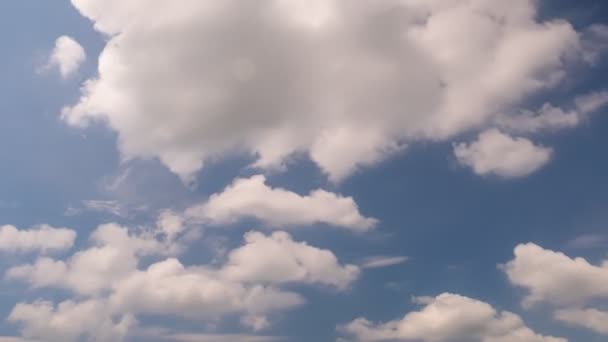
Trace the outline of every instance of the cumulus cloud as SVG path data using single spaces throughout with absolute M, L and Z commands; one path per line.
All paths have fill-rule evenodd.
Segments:
M 240 317 L 242 324 L 254 330 L 264 329 L 270 325 L 272 314 L 300 306 L 306 301 L 301 294 L 281 288 L 288 284 L 306 284 L 327 286 L 339 290 L 345 290 L 358 278 L 360 270 L 356 265 L 341 264 L 332 252 L 295 241 L 287 232 L 275 232 L 269 236 L 255 231 L 246 234 L 244 244 L 229 252 L 223 264 L 183 265 L 173 254 L 182 251 L 171 247 L 179 242 L 179 237 L 184 230 L 180 216 L 170 212 L 162 212 L 154 229 L 133 231 L 115 224 L 103 224 L 90 235 L 91 246 L 75 253 L 65 261 L 42 257 L 33 263 L 12 267 L 5 273 L 8 279 L 24 281 L 35 288 L 65 288 L 77 295 L 78 300 L 68 300 L 57 305 L 44 301 L 16 304 L 9 320 L 22 324 L 24 337 L 71 341 L 87 336 L 96 341 L 113 340 L 125 335 L 136 322 L 137 314 L 184 317 L 214 324 L 227 315 Z M 142 268 L 142 260 L 146 260 L 147 266 Z
M 379 324 L 373 323 L 364 318 L 359 318 L 339 328 L 340 331 L 360 341 L 410 341 L 439 342 L 460 341 L 483 342 L 567 342 L 566 339 L 537 334 L 525 325 L 521 318 L 516 314 L 506 311 L 499 312 L 487 303 L 455 294 L 445 293 L 433 298 L 418 298 L 417 302 L 424 305 L 422 309 L 407 314 L 401 319 Z
M 231 281 L 218 276 L 215 271 L 183 266 L 177 259 L 168 259 L 153 264 L 145 270 L 132 272 L 118 284 L 110 297 L 110 304 L 115 310 L 156 315 L 170 315 L 200 319 L 215 320 L 219 317 L 230 314 L 265 315 L 274 311 L 279 311 L 295 307 L 304 303 L 304 299 L 298 294 L 259 284 L 247 285 L 237 281 Z
M 88 341 L 97 341 L 101 342 L 120 341 L 125 337 L 129 329 L 135 322 L 133 316 L 127 315 L 115 318 L 107 312 L 107 308 L 101 300 L 88 300 L 83 302 L 65 301 L 57 305 L 47 301 L 38 301 L 31 303 L 20 303 L 15 306 L 9 315 L 8 320 L 23 325 L 22 333 L 24 337 L 39 339 L 50 342 L 78 341 L 86 337 Z
M 554 316 L 557 320 L 561 321 L 569 325 L 586 328 L 591 330 L 599 334 L 608 335 L 608 312 L 594 309 L 563 309 L 556 312 Z
M 254 165 L 261 168 L 281 167 L 295 153 L 306 153 L 334 181 L 339 181 L 358 169 L 375 163 L 419 140 L 445 140 L 465 131 L 485 125 L 497 115 L 521 106 L 530 95 L 556 86 L 563 80 L 569 62 L 583 57 L 587 44 L 568 22 L 561 20 L 538 21 L 537 0 L 513 0 L 506 6 L 502 0 L 478 1 L 473 0 L 441 1 L 394 0 L 371 1 L 315 0 L 304 3 L 293 0 L 266 0 L 245 4 L 241 1 L 160 1 L 154 6 L 147 6 L 145 1 L 72 0 L 73 5 L 94 23 L 96 29 L 109 37 L 99 60 L 99 75 L 84 84 L 80 101 L 64 109 L 62 117 L 69 125 L 81 126 L 101 120 L 118 133 L 118 146 L 124 158 L 156 158 L 188 182 L 207 161 L 235 151 L 249 152 L 258 158 Z
M 526 306 L 542 303 L 548 303 L 560 306 L 580 305 L 599 298 L 608 298 L 608 262 L 598 265 L 594 265 L 582 258 L 572 258 L 562 253 L 545 249 L 532 243 L 518 245 L 514 250 L 515 257 L 502 267 L 512 284 L 524 288 L 529 291 L 522 304 Z
M 174 251 L 173 246 L 161 242 L 152 236 L 144 234 L 143 235 L 129 234 L 128 229 L 115 224 L 105 224 L 95 230 L 90 239 L 93 245 L 89 248 L 77 252 L 66 261 L 47 258 L 39 258 L 34 263 L 16 266 L 9 269 L 6 274 L 6 278 L 24 280 L 30 283 L 34 288 L 51 287 L 61 287 L 69 289 L 80 294 L 91 295 L 97 294 L 112 287 L 115 282 L 129 274 L 136 268 L 140 256 L 153 255 L 160 255 Z
M 454 154 L 458 160 L 462 165 L 470 167 L 476 174 L 483 175 L 496 175 L 505 178 L 515 178 L 528 175 L 538 170 L 550 160 L 552 153 L 552 149 L 542 146 L 536 145 L 528 139 L 519 137 L 511 137 L 496 129 L 492 129 L 483 132 L 478 136 L 477 140 L 471 143 L 461 143 L 454 146 Z
M 56 39 L 54 48 L 49 58 L 47 67 L 55 67 L 59 70 L 60 74 L 63 78 L 67 78 L 75 73 L 86 59 L 86 55 L 85 51 L 81 45 L 71 37 L 65 35 Z
M 26 229 L 19 229 L 11 225 L 5 225 L 0 227 L 0 251 L 9 252 L 32 252 L 36 251 L 44 253 L 54 251 L 61 251 L 69 249 L 72 247 L 76 238 L 76 231 L 65 228 L 55 228 L 48 225 L 42 225 L 34 228 Z
M 186 219 L 213 224 L 223 224 L 232 223 L 242 218 L 250 217 L 258 219 L 274 227 L 290 227 L 322 223 L 359 231 L 365 231 L 374 227 L 377 223 L 376 219 L 363 217 L 360 213 L 354 200 L 350 197 L 345 197 L 320 189 L 315 190 L 304 196 L 295 193 L 281 188 L 273 188 L 267 185 L 264 176 L 258 175 L 245 179 L 237 179 L 222 192 L 211 196 L 206 202 L 189 208 L 185 213 Z
M 294 242 L 290 235 L 284 232 L 275 232 L 268 236 L 258 232 L 251 232 L 245 235 L 246 245 L 230 252 L 226 265 L 223 269 L 223 274 L 228 278 L 246 282 L 279 283 L 293 282 L 302 283 L 315 283 L 333 286 L 340 288 L 345 288 L 353 282 L 359 276 L 359 268 L 354 265 L 340 265 L 336 257 L 331 251 L 315 248 L 303 242 Z

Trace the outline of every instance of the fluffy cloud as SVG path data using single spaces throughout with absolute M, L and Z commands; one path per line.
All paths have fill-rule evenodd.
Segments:
M 120 341 L 125 337 L 129 329 L 135 322 L 133 317 L 128 315 L 115 318 L 108 314 L 106 304 L 97 300 L 90 300 L 82 302 L 65 301 L 55 306 L 52 302 L 40 301 L 32 303 L 19 303 L 13 309 L 8 318 L 9 321 L 21 324 L 23 328 L 22 333 L 24 337 L 42 339 L 49 342 L 79 341 L 84 337 L 88 337 L 87 341 L 97 341 L 101 342 Z
M 131 273 L 137 267 L 139 256 L 152 255 L 161 255 L 172 251 L 172 246 L 162 243 L 149 234 L 137 235 L 129 234 L 128 229 L 114 224 L 105 224 L 96 229 L 90 238 L 94 246 L 78 252 L 71 256 L 69 260 L 65 261 L 48 258 L 39 258 L 35 263 L 17 266 L 9 269 L 6 274 L 6 278 L 26 280 L 35 288 L 48 287 L 62 287 L 70 289 L 80 294 L 94 295 L 108 289 L 117 281 Z
M 28 252 L 37 251 L 45 253 L 51 251 L 60 251 L 69 249 L 73 246 L 76 236 L 76 232 L 70 229 L 64 228 L 56 228 L 46 225 L 42 225 L 34 228 L 21 230 L 11 225 L 0 226 L 0 251 L 11 252 Z
M 517 246 L 514 251 L 515 258 L 502 267 L 512 284 L 525 288 L 529 291 L 523 303 L 527 306 L 545 302 L 560 306 L 578 305 L 583 304 L 597 298 L 608 298 L 608 261 L 598 266 L 591 264 L 583 258 L 571 258 L 562 253 L 544 249 L 537 245 L 529 243 Z
M 564 322 L 569 325 L 583 327 L 604 335 L 608 335 L 608 312 L 594 309 L 563 309 L 556 312 L 554 316 L 557 320 Z
M 184 214 L 189 219 L 214 224 L 222 224 L 231 223 L 242 218 L 251 217 L 261 220 L 270 225 L 276 227 L 308 225 L 318 223 L 323 223 L 359 231 L 369 230 L 376 225 L 377 220 L 364 217 L 360 214 L 356 202 L 350 197 L 345 197 L 320 189 L 312 191 L 309 195 L 303 196 L 281 188 L 272 188 L 265 184 L 265 176 L 258 175 L 247 179 L 237 179 L 222 192 L 211 196 L 207 202 L 190 208 Z
M 110 297 L 111 306 L 120 311 L 161 315 L 174 315 L 193 318 L 216 320 L 219 316 L 244 313 L 251 315 L 264 315 L 274 311 L 284 310 L 300 305 L 304 302 L 303 298 L 297 294 L 258 284 L 254 285 L 246 285 L 240 282 L 232 281 L 223 278 L 211 270 L 185 267 L 175 259 L 168 259 L 152 265 L 143 271 L 137 271 L 131 274 L 119 283 Z
M 55 40 L 55 46 L 49 58 L 48 67 L 56 67 L 63 78 L 67 78 L 76 72 L 80 66 L 86 59 L 86 55 L 84 50 L 80 44 L 72 38 L 68 36 L 61 36 Z
M 130 232 L 127 228 L 112 224 L 102 225 L 92 233 L 90 247 L 77 252 L 66 261 L 40 257 L 36 262 L 10 268 L 6 274 L 6 278 L 25 281 L 36 288 L 66 288 L 77 294 L 80 301 L 67 301 L 56 305 L 44 301 L 16 304 L 9 320 L 23 324 L 23 336 L 73 342 L 86 335 L 97 341 L 113 340 L 117 332 L 126 332 L 135 322 L 135 317 L 140 314 L 184 317 L 215 323 L 226 315 L 239 316 L 243 324 L 257 330 L 268 327 L 271 314 L 302 305 L 306 301 L 300 294 L 282 289 L 282 284 L 317 284 L 344 290 L 360 276 L 358 266 L 340 264 L 332 252 L 295 241 L 286 232 L 276 232 L 268 236 L 258 232 L 251 232 L 245 235 L 245 244 L 228 253 L 226 261 L 218 267 L 210 264 L 186 266 L 174 257 L 165 258 L 166 255 L 182 250 L 172 248 L 184 229 L 180 217 L 168 211 L 160 215 L 155 229 Z M 141 270 L 142 257 L 149 261 L 148 266 Z M 54 335 L 47 335 L 47 331 L 54 331 Z M 97 314 L 87 314 L 95 310 Z
M 230 252 L 226 265 L 223 269 L 223 273 L 227 278 L 248 282 L 277 283 L 293 282 L 304 283 L 315 283 L 344 288 L 353 282 L 359 276 L 359 267 L 352 265 L 340 265 L 336 257 L 331 251 L 315 248 L 303 242 L 294 242 L 290 235 L 284 232 L 275 232 L 269 236 L 256 232 L 251 232 L 245 235 L 246 245 Z
M 483 132 L 479 135 L 477 140 L 469 144 L 465 143 L 461 143 L 454 146 L 454 153 L 456 157 L 461 164 L 472 168 L 475 173 L 481 175 L 497 175 L 504 178 L 512 178 L 521 177 L 532 173 L 540 168 L 549 161 L 552 154 L 552 149 L 545 147 L 536 145 L 528 139 L 517 137 L 513 138 L 496 129 L 492 129 Z
M 421 310 L 409 313 L 401 319 L 381 324 L 375 324 L 363 318 L 359 318 L 338 329 L 360 341 L 390 341 L 394 340 L 405 341 L 441 342 L 458 341 L 503 342 L 566 342 L 566 339 L 540 335 L 528 328 L 519 316 L 507 311 L 498 312 L 489 304 L 470 298 L 448 293 L 444 293 L 434 298 L 417 298 L 418 303 L 425 305 Z
M 96 29 L 108 35 L 108 41 L 99 59 L 99 76 L 84 83 L 80 102 L 63 110 L 64 121 L 80 127 L 96 120 L 102 121 L 118 133 L 120 150 L 125 158 L 157 158 L 185 180 L 191 180 L 206 161 L 234 151 L 245 151 L 257 156 L 256 167 L 267 168 L 282 166 L 293 153 L 307 153 L 333 181 L 338 181 L 361 167 L 375 163 L 417 140 L 442 140 L 484 125 L 497 115 L 518 107 L 531 95 L 558 85 L 564 77 L 568 62 L 584 55 L 586 45 L 570 24 L 562 20 L 538 21 L 537 0 L 513 0 L 506 6 L 502 0 L 465 0 L 449 1 L 388 0 L 376 1 L 315 0 L 304 3 L 294 0 L 266 0 L 245 4 L 241 1 L 160 1 L 153 7 L 143 1 L 71 0 L 75 7 L 94 22 Z

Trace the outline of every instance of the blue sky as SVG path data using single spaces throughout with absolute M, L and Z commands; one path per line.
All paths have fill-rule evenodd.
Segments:
M 263 1 L 254 5 L 231 1 L 159 1 L 156 8 L 143 1 L 62 0 L 50 2 L 25 0 L 0 2 L 2 54 L 0 149 L 0 246 L 2 273 L 0 341 L 272 341 L 587 342 L 604 341 L 608 335 L 608 232 L 608 163 L 604 157 L 608 142 L 607 5 L 600 1 L 514 1 L 510 8 L 498 0 L 413 1 L 409 0 L 356 1 Z

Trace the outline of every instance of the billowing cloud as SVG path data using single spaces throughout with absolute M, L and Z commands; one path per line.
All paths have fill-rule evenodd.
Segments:
M 290 282 L 303 283 L 315 283 L 344 288 L 353 282 L 359 276 L 359 267 L 352 265 L 340 265 L 336 257 L 331 251 L 319 249 L 302 242 L 294 242 L 290 235 L 284 232 L 275 232 L 268 236 L 258 232 L 251 232 L 245 235 L 246 244 L 230 253 L 226 264 L 223 269 L 223 273 L 227 278 L 247 282 L 270 283 L 286 283 Z
M 135 270 L 141 256 L 173 254 L 177 249 L 173 240 L 166 238 L 162 242 L 148 232 L 144 234 L 130 234 L 127 228 L 114 224 L 105 224 L 97 228 L 93 233 L 90 238 L 93 245 L 72 255 L 67 261 L 44 258 L 39 258 L 32 264 L 28 264 L 12 267 L 6 273 L 6 278 L 25 280 L 35 288 L 50 287 L 63 287 L 80 294 L 89 295 L 97 294 L 112 287 L 115 283 Z
M 359 231 L 369 230 L 377 224 L 377 220 L 364 217 L 360 214 L 356 202 L 350 197 L 345 197 L 324 190 L 318 189 L 305 196 L 280 188 L 273 188 L 267 185 L 264 176 L 258 175 L 245 179 L 237 179 L 222 192 L 211 196 L 206 202 L 189 208 L 185 213 L 187 219 L 213 224 L 222 224 L 233 223 L 242 218 L 256 218 L 273 227 L 288 227 L 308 225 L 322 223 Z
M 513 0 L 506 7 L 503 0 L 477 1 L 473 0 L 441 1 L 394 0 L 371 1 L 319 0 L 303 2 L 294 0 L 266 0 L 245 4 L 241 1 L 160 1 L 154 6 L 147 6 L 145 1 L 72 0 L 73 5 L 109 38 L 99 60 L 99 75 L 85 83 L 80 100 L 63 111 L 63 119 L 71 125 L 82 126 L 96 120 L 104 122 L 118 133 L 119 149 L 125 158 L 156 158 L 185 180 L 191 180 L 206 161 L 237 151 L 244 151 L 256 156 L 255 166 L 262 168 L 281 167 L 295 153 L 305 153 L 334 181 L 339 181 L 361 167 L 373 164 L 419 140 L 445 140 L 465 131 L 488 125 L 495 116 L 521 106 L 529 96 L 556 86 L 563 80 L 570 61 L 585 59 L 587 44 L 568 22 L 561 20 L 538 21 L 537 0 Z
M 232 281 L 219 277 L 217 273 L 210 270 L 185 267 L 177 259 L 168 259 L 153 264 L 145 270 L 132 272 L 118 283 L 110 297 L 110 305 L 118 311 L 150 314 L 155 315 L 171 315 L 198 319 L 215 320 L 219 317 L 230 314 L 265 315 L 272 312 L 292 308 L 303 304 L 304 299 L 298 294 L 259 284 L 249 286 L 237 281 Z
M 42 225 L 28 229 L 19 229 L 11 225 L 0 226 L 0 251 L 9 252 L 32 252 L 36 251 L 44 253 L 54 251 L 61 251 L 69 249 L 72 247 L 76 238 L 76 231 L 65 228 L 55 228 L 48 225 Z
M 72 38 L 64 35 L 56 39 L 54 48 L 49 58 L 47 67 L 56 67 L 63 78 L 67 78 L 75 73 L 86 59 L 86 53 L 82 46 Z
M 550 160 L 552 153 L 552 149 L 542 146 L 536 145 L 528 139 L 519 137 L 514 138 L 507 135 L 496 129 L 492 129 L 483 132 L 478 136 L 477 140 L 471 143 L 461 143 L 454 146 L 454 153 L 459 162 L 463 165 L 470 167 L 476 174 L 483 175 L 496 175 L 505 178 L 514 178 L 528 175 L 536 171 L 544 165 Z
M 595 299 L 608 299 L 608 261 L 596 266 L 581 258 L 571 258 L 562 253 L 545 249 L 532 243 L 518 245 L 514 251 L 515 257 L 502 267 L 512 284 L 523 288 L 529 291 L 523 303 L 528 306 L 540 303 L 548 303 L 560 306 L 580 305 Z
M 563 309 L 557 311 L 553 317 L 558 320 L 570 325 L 589 329 L 599 334 L 608 335 L 608 312 L 594 309 Z
M 359 341 L 391 341 L 395 340 L 404 341 L 442 342 L 457 341 L 486 342 L 567 342 L 567 339 L 541 335 L 536 333 L 526 326 L 520 317 L 513 313 L 505 311 L 499 312 L 487 303 L 470 298 L 454 294 L 445 293 L 433 298 L 417 298 L 418 303 L 425 305 L 422 309 L 407 314 L 401 319 L 379 324 L 373 323 L 363 318 L 358 318 L 346 325 L 338 328 L 339 330 Z
M 273 314 L 300 306 L 306 301 L 301 294 L 281 288 L 287 284 L 305 284 L 318 285 L 344 290 L 358 278 L 360 270 L 356 265 L 341 264 L 332 252 L 293 240 L 289 233 L 277 231 L 268 236 L 258 232 L 246 233 L 244 244 L 228 253 L 224 264 L 184 265 L 175 257 L 182 249 L 176 248 L 185 229 L 179 216 L 171 212 L 162 212 L 154 228 L 134 231 L 115 224 L 100 225 L 90 236 L 91 246 L 75 253 L 65 261 L 42 257 L 33 263 L 12 267 L 5 273 L 8 279 L 24 281 L 35 288 L 64 288 L 74 293 L 78 300 L 70 300 L 57 304 L 43 301 L 16 304 L 9 320 L 22 324 L 24 336 L 30 338 L 52 339 L 59 341 L 75 341 L 85 335 L 99 341 L 114 340 L 104 335 L 125 336 L 139 314 L 183 317 L 213 323 L 228 315 L 240 317 L 242 324 L 254 330 L 264 329 L 271 324 L 270 318 Z M 141 268 L 143 259 L 148 266 Z M 55 331 L 48 337 L 46 331 Z M 88 311 L 99 311 L 89 315 Z M 81 315 L 86 317 L 72 318 Z
M 97 341 L 101 342 L 120 341 L 125 337 L 129 329 L 135 322 L 133 317 L 129 315 L 114 317 L 108 313 L 107 306 L 100 300 L 88 300 L 83 302 L 65 301 L 57 305 L 47 301 L 38 301 L 31 303 L 20 303 L 15 306 L 9 316 L 8 320 L 22 325 L 22 333 L 24 337 L 38 339 L 50 342 L 80 341 L 87 336 L 89 341 Z

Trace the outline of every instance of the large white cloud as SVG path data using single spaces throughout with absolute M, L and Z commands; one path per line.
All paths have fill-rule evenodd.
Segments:
M 433 298 L 417 298 L 418 302 L 425 305 L 422 309 L 407 314 L 401 319 L 379 324 L 373 323 L 363 318 L 359 318 L 338 329 L 359 341 L 402 341 L 447 342 L 460 341 L 483 342 L 566 342 L 566 339 L 540 335 L 528 328 L 519 316 L 507 311 L 499 312 L 485 302 L 454 294 L 445 293 Z
M 571 258 L 562 253 L 545 249 L 532 243 L 518 245 L 514 251 L 515 257 L 502 267 L 512 284 L 524 288 L 529 291 L 522 304 L 526 306 L 542 303 L 548 303 L 559 306 L 574 306 L 583 304 L 595 299 L 608 299 L 608 262 L 598 265 L 594 265 L 582 258 Z
M 47 67 L 56 67 L 63 78 L 67 78 L 75 73 L 86 59 L 86 55 L 85 51 L 81 45 L 71 37 L 67 36 L 62 36 L 56 39 L 54 48 L 49 58 Z
M 323 223 L 359 231 L 369 230 L 377 224 L 377 220 L 364 217 L 360 214 L 356 202 L 350 197 L 344 197 L 334 193 L 319 189 L 313 191 L 308 195 L 302 196 L 296 193 L 280 188 L 272 188 L 265 184 L 265 176 L 258 175 L 247 179 L 237 179 L 222 192 L 211 196 L 206 202 L 189 208 L 185 213 L 187 219 L 213 224 L 221 224 L 232 223 L 242 218 L 250 217 L 259 219 L 273 227 L 284 227 L 308 225 L 318 223 Z
M 125 157 L 158 158 L 182 178 L 190 181 L 206 160 L 234 151 L 245 151 L 257 155 L 256 165 L 264 168 L 281 166 L 295 152 L 307 153 L 334 181 L 338 181 L 362 166 L 373 164 L 419 139 L 441 140 L 490 122 L 498 114 L 512 111 L 530 95 L 557 85 L 564 77 L 568 61 L 585 55 L 580 35 L 565 20 L 538 21 L 537 0 L 513 0 L 506 6 L 502 0 L 421 1 L 417 0 L 348 1 L 344 0 L 268 0 L 245 3 L 241 1 L 180 1 L 162 0 L 150 6 L 144 1 L 71 0 L 75 7 L 109 38 L 99 61 L 99 76 L 85 83 L 80 101 L 63 111 L 63 117 L 70 125 L 86 125 L 92 120 L 104 121 L 119 134 L 119 149 Z
M 463 165 L 470 167 L 476 174 L 483 175 L 497 175 L 504 178 L 514 178 L 528 175 L 536 171 L 544 165 L 550 160 L 552 153 L 552 149 L 542 146 L 536 145 L 528 139 L 519 137 L 514 138 L 507 135 L 496 129 L 493 129 L 482 132 L 479 136 L 477 140 L 471 143 L 461 143 L 454 146 L 454 153 L 459 162 Z
M 5 225 L 0 227 L 0 251 L 11 252 L 31 252 L 35 251 L 42 252 L 60 251 L 70 249 L 73 245 L 77 235 L 75 231 L 67 228 L 55 228 L 48 225 L 42 225 L 28 229 L 19 229 L 11 225 Z

